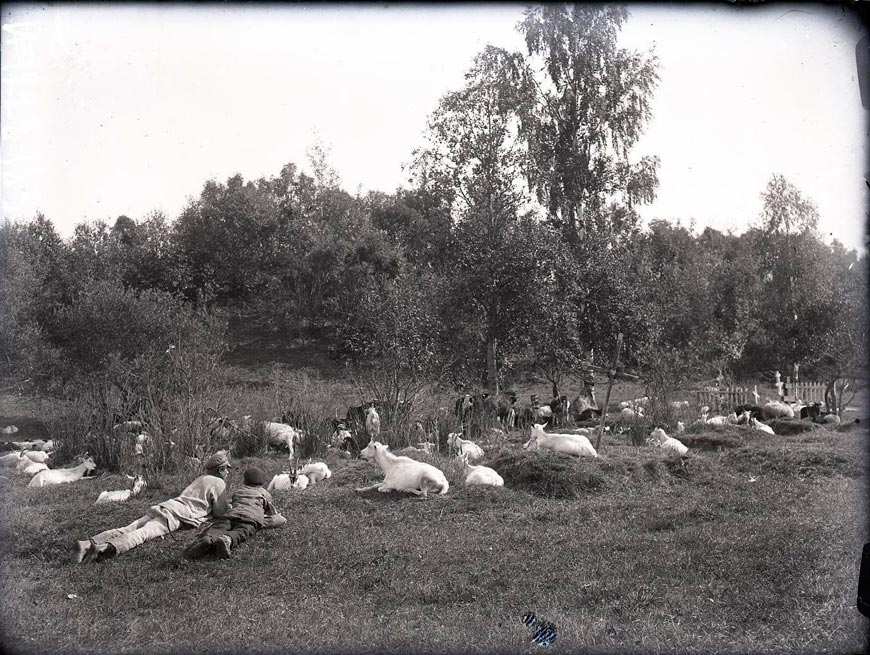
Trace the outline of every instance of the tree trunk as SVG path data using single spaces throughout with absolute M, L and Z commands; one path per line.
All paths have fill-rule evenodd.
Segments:
M 487 388 L 492 396 L 496 396 L 499 392 L 496 365 L 496 355 L 497 339 L 493 337 L 487 341 L 486 363 L 487 375 Z

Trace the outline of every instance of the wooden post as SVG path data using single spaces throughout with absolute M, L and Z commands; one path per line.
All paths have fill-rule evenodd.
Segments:
M 608 373 L 608 385 L 605 400 L 603 406 L 600 423 L 595 445 L 596 452 L 598 452 L 605 425 L 605 421 L 613 384 L 623 340 L 623 334 L 619 333 L 617 337 L 617 342 L 611 367 Z

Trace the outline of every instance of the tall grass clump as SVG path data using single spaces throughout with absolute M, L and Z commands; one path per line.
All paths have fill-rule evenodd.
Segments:
M 210 448 L 208 429 L 209 407 L 222 405 L 221 390 L 224 386 L 221 358 L 224 348 L 222 323 L 210 315 L 192 308 L 177 297 L 154 291 L 137 292 L 109 282 L 92 282 L 79 293 L 76 303 L 60 311 L 67 328 L 59 344 L 67 366 L 57 374 L 63 376 L 66 408 L 47 421 L 52 436 L 57 435 L 62 456 L 69 457 L 86 451 L 95 456 L 100 466 L 112 470 L 144 468 L 150 472 L 171 470 L 182 456 L 191 456 Z M 111 427 L 122 421 L 139 421 L 151 438 L 143 458 L 135 458 L 132 438 L 114 434 Z

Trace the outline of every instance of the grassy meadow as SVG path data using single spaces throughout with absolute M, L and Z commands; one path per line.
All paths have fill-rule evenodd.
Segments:
M 305 490 L 275 493 L 276 503 L 290 522 L 241 546 L 230 560 L 185 561 L 179 556 L 192 534 L 183 530 L 107 561 L 80 567 L 70 563 L 74 540 L 131 522 L 150 506 L 178 493 L 191 477 L 180 474 L 151 479 L 145 494 L 124 504 L 93 505 L 100 490 L 124 487 L 120 474 L 54 487 L 30 489 L 16 476 L 2 484 L 2 639 L 7 653 L 464 653 L 593 652 L 698 653 L 855 652 L 866 650 L 868 621 L 855 608 L 861 547 L 867 539 L 865 504 L 867 493 L 867 427 L 838 431 L 815 426 L 805 432 L 773 437 L 740 426 L 684 434 L 692 455 L 684 461 L 647 446 L 631 447 L 625 437 L 605 435 L 599 460 L 574 460 L 562 455 L 525 452 L 521 447 L 528 435 L 515 431 L 506 442 L 484 442 L 485 460 L 505 477 L 506 488 L 464 488 L 460 466 L 439 455 L 421 456 L 444 470 L 452 487 L 446 495 L 420 499 L 409 495 L 353 492 L 383 477 L 374 462 L 328 458 L 334 477 Z M 237 459 L 227 487 L 239 485 L 244 467 L 254 463 L 273 475 L 287 468 L 287 459 L 277 455 Z M 556 625 L 556 638 L 549 647 L 534 644 L 521 618 L 528 611 Z

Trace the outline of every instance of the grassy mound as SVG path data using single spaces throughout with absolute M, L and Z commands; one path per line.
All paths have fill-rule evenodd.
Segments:
M 519 451 L 504 450 L 497 453 L 487 464 L 498 471 L 505 481 L 505 485 L 513 489 L 522 490 L 535 495 L 550 498 L 577 498 L 587 493 L 601 489 L 605 484 L 604 476 L 600 473 L 598 463 L 594 460 L 572 457 L 561 453 L 519 450 Z
M 797 419 L 792 419 L 780 418 L 771 420 L 768 424 L 774 431 L 777 435 L 788 436 L 810 432 L 819 431 L 826 431 L 826 428 L 821 425 L 808 421 Z

